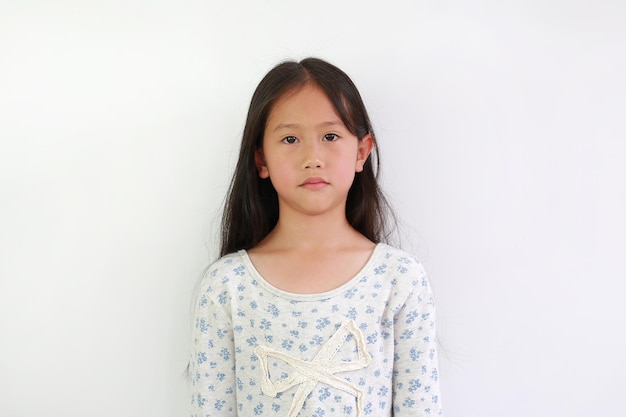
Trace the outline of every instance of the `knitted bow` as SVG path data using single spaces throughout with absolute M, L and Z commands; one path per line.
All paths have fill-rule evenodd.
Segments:
M 363 409 L 362 400 L 362 392 L 353 384 L 334 375 L 336 373 L 366 368 L 372 359 L 364 347 L 363 336 L 353 320 L 348 320 L 343 322 L 330 339 L 322 346 L 320 350 L 311 361 L 302 360 L 264 346 L 259 346 L 254 350 L 260 361 L 263 376 L 261 384 L 262 391 L 268 396 L 275 397 L 278 393 L 300 384 L 295 395 L 287 416 L 294 417 L 298 414 L 308 396 L 319 382 L 344 391 L 356 397 L 357 407 L 357 417 L 361 417 Z M 269 374 L 268 357 L 274 357 L 284 361 L 293 367 L 294 371 L 287 377 L 272 383 Z M 357 344 L 357 359 L 353 361 L 334 361 L 333 359 L 350 334 L 352 334 Z

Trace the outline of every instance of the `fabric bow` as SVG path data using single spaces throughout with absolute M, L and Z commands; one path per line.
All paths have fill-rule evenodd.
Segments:
M 355 385 L 334 375 L 339 372 L 351 371 L 367 367 L 371 361 L 371 357 L 365 349 L 364 345 L 363 336 L 353 320 L 348 320 L 343 322 L 330 339 L 326 341 L 319 351 L 311 361 L 306 361 L 275 350 L 265 346 L 256 347 L 255 352 L 260 360 L 261 368 L 263 375 L 261 386 L 263 393 L 272 397 L 294 386 L 299 385 L 288 413 L 287 417 L 296 417 L 308 396 L 319 382 L 344 391 L 356 397 L 357 407 L 357 417 L 361 417 L 363 412 L 362 398 L 363 394 Z M 293 367 L 293 372 L 287 377 L 272 383 L 269 373 L 268 357 L 281 359 Z M 354 336 L 357 346 L 357 359 L 353 361 L 334 361 L 333 359 L 350 334 Z

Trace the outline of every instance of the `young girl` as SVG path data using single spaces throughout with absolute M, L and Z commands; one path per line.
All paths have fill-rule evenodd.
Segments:
M 285 62 L 272 69 L 259 84 L 251 100 L 238 161 L 223 215 L 221 258 L 212 265 L 202 280 L 195 310 L 190 369 L 192 388 L 192 416 L 386 416 L 429 416 L 442 414 L 439 394 L 433 298 L 422 266 L 410 255 L 381 242 L 386 239 L 387 206 L 376 180 L 375 136 L 359 92 L 347 75 L 335 66 L 313 57 L 299 62 Z

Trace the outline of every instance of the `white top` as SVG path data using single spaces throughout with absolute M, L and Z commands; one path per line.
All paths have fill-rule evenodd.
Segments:
M 269 284 L 256 270 L 245 251 L 224 256 L 212 265 L 201 282 L 194 315 L 190 369 L 192 388 L 192 417 L 265 415 L 282 417 L 361 416 L 441 416 L 439 392 L 433 297 L 423 268 L 417 260 L 407 253 L 384 244 L 378 244 L 367 263 L 358 274 L 338 288 L 320 294 L 296 294 L 283 291 Z

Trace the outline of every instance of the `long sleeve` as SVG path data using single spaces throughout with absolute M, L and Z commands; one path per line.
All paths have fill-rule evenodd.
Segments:
M 419 265 L 420 276 L 416 281 L 414 289 L 408 297 L 406 302 L 394 316 L 394 342 L 395 346 L 393 384 L 393 406 L 394 416 L 435 416 L 442 415 L 438 377 L 438 365 L 435 324 L 435 309 L 434 300 L 425 274 Z
M 237 408 L 235 381 L 235 352 L 229 296 L 226 291 L 214 290 L 208 283 L 212 277 L 207 276 L 200 288 L 193 319 L 190 367 L 191 391 L 191 417 L 228 416 L 237 416 Z

